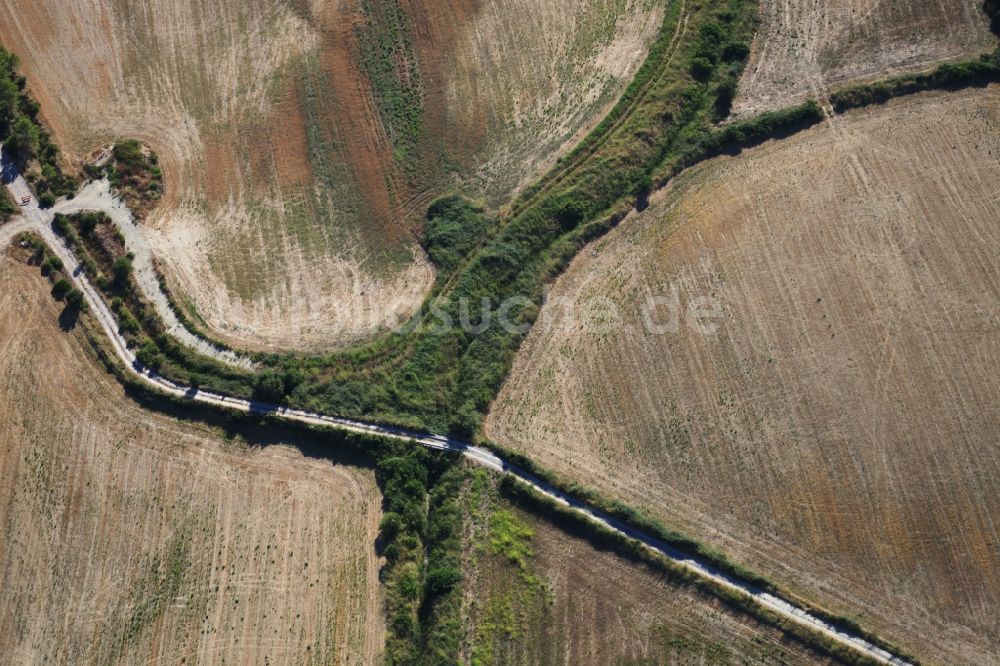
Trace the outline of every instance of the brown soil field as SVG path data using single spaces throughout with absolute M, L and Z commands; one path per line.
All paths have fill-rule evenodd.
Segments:
M 885 78 L 891 75 L 930 67 L 943 61 L 972 56 L 993 48 L 996 42 L 992 35 L 980 0 L 945 0 L 939 3 L 920 0 L 893 1 L 873 0 L 821 0 L 817 2 L 762 0 L 761 11 L 762 24 L 753 44 L 750 62 L 743 75 L 733 109 L 735 117 L 743 117 L 800 103 L 809 97 L 820 97 L 831 88 L 851 81 Z
M 610 664 L 648 665 L 659 664 L 816 664 L 828 662 L 782 636 L 779 631 L 732 612 L 695 591 L 675 584 L 653 569 L 620 558 L 562 530 L 495 497 L 471 503 L 479 522 L 470 522 L 466 578 L 466 611 L 468 620 L 464 661 L 478 666 L 564 664 L 603 666 Z M 523 567 L 491 547 L 497 531 L 491 525 L 498 511 L 522 536 L 516 551 L 525 555 Z
M 381 497 L 371 470 L 307 457 L 284 443 L 260 448 L 205 426 L 186 423 L 141 409 L 101 370 L 79 332 L 63 333 L 57 323 L 60 312 L 38 270 L 0 254 L 0 555 L 0 663 L 9 664 L 245 664 L 380 664 L 385 634 L 376 549 Z
M 958 92 L 923 94 L 843 115 L 789 138 L 699 165 L 654 196 L 651 205 L 579 255 L 555 286 L 487 420 L 487 436 L 564 475 L 632 504 L 720 550 L 810 600 L 852 617 L 932 663 L 979 664 L 1000 662 L 1000 537 L 995 519 L 1000 511 L 1000 230 L 1000 86 Z M 692 318 L 691 308 L 715 318 Z M 671 331 L 671 311 L 682 314 Z
M 114 138 L 134 137 L 150 145 L 161 157 L 167 196 L 144 224 L 178 299 L 219 338 L 249 349 L 323 350 L 346 346 L 372 336 L 414 310 L 433 281 L 433 271 L 416 242 L 425 205 L 435 193 L 458 186 L 497 202 L 553 162 L 561 149 L 599 121 L 639 66 L 664 14 L 661 0 L 489 0 L 380 0 L 375 3 L 291 0 L 262 3 L 247 0 L 0 0 L 0 42 L 18 55 L 48 124 L 69 158 L 77 162 Z M 363 44 L 384 35 L 384 26 L 371 24 L 370 7 L 403 11 L 409 31 L 389 66 L 409 72 L 420 97 L 419 139 L 413 148 L 396 144 L 383 119 L 379 88 L 362 57 Z

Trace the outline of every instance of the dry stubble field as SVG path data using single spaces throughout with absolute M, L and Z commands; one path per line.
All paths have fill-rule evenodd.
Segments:
M 842 0 L 792 1 L 762 0 L 761 12 L 762 24 L 753 44 L 751 58 L 742 78 L 733 110 L 737 117 L 747 117 L 763 111 L 779 109 L 821 95 L 832 86 L 860 79 L 876 79 L 911 70 L 926 68 L 943 61 L 973 56 L 993 48 L 995 43 L 979 0 Z
M 544 519 L 525 512 L 494 494 L 472 494 L 467 532 L 466 589 L 464 614 L 467 618 L 464 661 L 479 666 L 536 666 L 559 663 L 586 666 L 624 665 L 821 664 L 827 661 L 791 642 L 776 629 L 761 625 L 744 615 L 735 615 L 708 597 L 667 580 L 661 573 L 595 548 L 587 541 L 569 534 Z M 494 549 L 501 534 L 517 546 Z M 509 555 L 523 556 L 523 565 L 513 561 Z M 485 474 L 481 474 L 472 487 L 479 485 Z
M 995 519 L 1000 513 L 1000 228 L 1000 87 L 923 95 L 843 115 L 803 133 L 694 168 L 574 262 L 556 285 L 486 423 L 489 437 L 532 456 L 543 465 L 656 515 L 813 600 L 850 615 L 934 663 L 982 664 L 1000 661 L 1000 539 Z M 676 286 L 683 310 L 693 298 L 710 298 L 722 309 L 715 335 L 695 334 L 683 318 L 676 333 L 646 334 L 641 315 L 648 296 L 668 296 Z M 558 316 L 560 300 L 585 313 L 604 313 L 588 326 Z M 653 309 L 654 323 L 670 323 L 663 305 Z
M 76 162 L 110 139 L 135 136 L 151 145 L 161 157 L 168 195 L 148 222 L 150 239 L 184 305 L 218 337 L 247 348 L 316 350 L 342 347 L 371 336 L 417 307 L 434 276 L 415 239 L 426 202 L 440 190 L 461 185 L 498 202 L 553 161 L 561 149 L 598 121 L 639 66 L 664 14 L 661 0 L 490 0 L 377 0 L 280 0 L 264 3 L 247 0 L 1 0 L 0 42 L 20 56 L 24 70 L 61 147 Z M 417 92 L 417 140 L 408 143 L 398 138 L 408 130 L 388 126 L 373 68 L 386 80 Z M 391 21 L 397 8 L 406 18 L 402 32 Z M 365 61 L 366 44 L 377 54 Z
M 139 408 L 97 364 L 78 333 L 63 333 L 57 324 L 59 311 L 37 269 L 0 255 L 0 618 L 0 663 L 181 664 L 262 663 L 378 664 L 385 638 L 375 542 L 382 500 L 371 470 L 307 458 L 290 445 L 251 448 L 208 428 L 189 425 Z

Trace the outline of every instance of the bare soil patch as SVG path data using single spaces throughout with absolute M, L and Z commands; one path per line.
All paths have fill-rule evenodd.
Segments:
M 287 444 L 257 448 L 209 429 L 141 410 L 96 366 L 78 333 L 62 333 L 58 326 L 59 310 L 37 269 L 0 256 L 0 459 L 0 659 L 4 663 L 272 663 L 379 664 L 385 636 L 375 543 L 382 501 L 371 470 L 307 458 Z
M 996 609 L 1000 601 L 997 514 L 1000 509 L 1000 413 L 997 359 L 1000 355 L 1000 235 L 995 223 L 1000 217 L 1000 87 L 953 93 L 927 93 L 841 116 L 797 135 L 692 169 L 572 264 L 556 285 L 487 421 L 488 436 L 534 457 L 543 465 L 642 508 L 826 607 L 849 615 L 919 656 L 946 663 L 987 664 L 1000 658 Z M 713 336 L 693 332 L 687 310 L 694 298 L 721 309 Z M 675 287 L 682 314 L 675 332 L 649 334 L 643 317 L 668 327 Z M 650 310 L 649 297 L 666 298 Z
M 821 95 L 831 87 L 851 81 L 880 78 L 899 73 L 926 68 L 941 62 L 975 55 L 993 48 L 996 40 L 990 33 L 987 19 L 978 0 L 947 0 L 943 2 L 866 0 L 822 0 L 818 2 L 762 0 L 762 24 L 753 44 L 750 62 L 741 80 L 733 111 L 737 117 L 747 117 L 763 111 L 779 109 Z

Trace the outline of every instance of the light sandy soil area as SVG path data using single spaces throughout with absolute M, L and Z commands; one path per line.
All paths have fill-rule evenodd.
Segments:
M 384 622 L 375 548 L 381 498 L 371 470 L 304 457 L 296 448 L 279 443 L 261 449 L 202 425 L 186 424 L 139 408 L 95 363 L 79 333 L 62 333 L 57 322 L 60 311 L 38 270 L 4 256 L 0 256 L 0 626 L 0 663 L 191 664 L 377 664 L 384 645 Z
M 997 42 L 992 35 L 980 0 L 944 0 L 937 2 L 922 0 L 762 0 L 761 11 L 762 24 L 752 46 L 751 60 L 741 80 L 733 111 L 737 117 L 746 117 L 763 111 L 779 109 L 821 95 L 831 87 L 857 80 L 883 78 L 906 71 L 926 68 L 943 61 L 973 56 L 993 48 Z
M 399 2 L 411 34 L 397 59 L 413 61 L 423 108 L 417 157 L 403 164 L 383 125 L 375 89 L 360 55 L 359 35 L 366 24 L 363 2 L 288 0 L 264 3 L 249 0 L 0 0 L 0 42 L 20 56 L 23 69 L 60 146 L 76 162 L 107 141 L 122 137 L 140 138 L 160 154 L 167 195 L 145 224 L 148 237 L 183 305 L 216 336 L 240 348 L 326 350 L 356 344 L 404 318 L 418 306 L 434 277 L 416 241 L 425 205 L 440 190 L 463 185 L 502 203 L 511 190 L 553 162 L 560 147 L 597 122 L 640 64 L 663 15 L 663 3 L 651 0 L 596 0 Z
M 1000 87 L 926 94 L 847 114 L 789 138 L 695 167 L 654 197 L 652 205 L 582 253 L 558 282 L 488 419 L 487 435 L 566 475 L 648 511 L 809 598 L 855 618 L 933 663 L 980 664 L 999 661 L 1000 537 L 995 519 L 1000 513 L 1000 228 Z M 692 319 L 690 304 L 716 317 Z M 682 314 L 672 331 L 671 311 Z

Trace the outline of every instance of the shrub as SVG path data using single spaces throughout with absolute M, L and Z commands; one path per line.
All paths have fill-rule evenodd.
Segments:
M 63 262 L 57 257 L 49 254 L 39 266 L 43 275 L 48 275 L 53 272 L 57 272 L 63 270 Z
M 990 19 L 991 23 L 991 29 L 995 35 L 1000 36 L 1000 0 L 985 0 L 982 7 L 984 11 Z
M 103 213 L 88 212 L 79 215 L 79 226 L 81 234 L 85 237 L 88 237 L 93 234 L 98 224 L 103 221 L 105 217 Z
M 120 332 L 126 335 L 134 335 L 138 333 L 140 329 L 139 323 L 131 314 L 128 310 L 121 306 L 118 311 L 119 325 Z
M 58 235 L 65 237 L 69 235 L 72 229 L 69 219 L 64 215 L 60 213 L 56 213 L 53 222 L 53 228 Z
M 163 358 L 158 347 L 154 341 L 150 340 L 146 340 L 137 352 L 136 357 L 142 364 L 154 370 L 158 370 L 163 362 Z
M 750 51 L 749 45 L 745 42 L 740 41 L 728 44 L 723 51 L 723 59 L 728 62 L 740 62 L 744 61 L 748 58 Z
M 720 83 L 717 89 L 717 96 L 715 106 L 715 117 L 719 122 L 729 116 L 734 98 L 737 90 L 737 84 L 734 77 L 729 77 Z
M 714 72 L 715 66 L 710 60 L 701 56 L 692 58 L 690 70 L 692 76 L 699 81 L 708 81 Z
M 68 306 L 79 311 L 84 311 L 87 305 L 83 294 L 79 289 L 73 288 L 66 293 L 65 299 Z
M 131 258 L 127 256 L 121 256 L 114 260 L 112 267 L 112 272 L 115 283 L 118 287 L 123 287 L 127 285 L 128 279 L 131 274 L 133 267 Z
M 284 400 L 286 394 L 284 376 L 273 370 L 267 370 L 259 376 L 253 392 L 253 398 L 258 401 L 272 403 L 278 403 Z
M 56 202 L 56 197 L 51 191 L 47 191 L 38 196 L 38 197 L 40 207 L 44 209 L 50 208 L 54 206 Z
M 6 76 L 0 74 L 0 128 L 7 128 L 16 116 L 20 92 L 13 80 Z
M 439 566 L 430 570 L 427 575 L 425 587 L 428 597 L 435 597 L 441 596 L 452 590 L 463 578 L 462 573 L 456 567 L 448 566 Z
M 464 257 L 468 256 L 483 239 L 492 225 L 492 221 L 484 213 L 483 209 L 464 198 L 456 195 L 441 197 L 432 203 L 428 210 L 424 233 L 424 247 L 431 261 L 445 274 L 450 273 L 459 266 Z
M 57 280 L 53 286 L 52 291 L 53 296 L 58 300 L 62 300 L 72 289 L 72 284 L 65 278 L 61 278 Z
M 113 157 L 118 164 L 129 170 L 135 170 L 142 169 L 146 163 L 146 159 L 140 142 L 136 140 L 124 140 L 116 143 L 113 148 Z
M 33 159 L 37 156 L 40 144 L 40 138 L 37 126 L 27 116 L 19 116 L 12 124 L 9 135 L 5 143 L 5 147 L 9 148 L 22 163 Z

